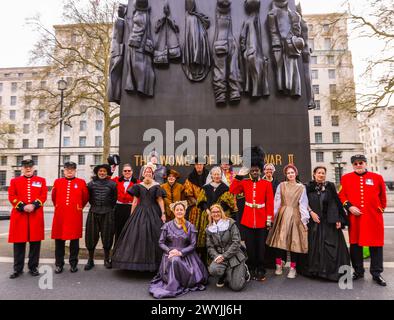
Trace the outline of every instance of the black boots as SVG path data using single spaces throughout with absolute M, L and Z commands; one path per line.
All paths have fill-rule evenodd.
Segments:
M 110 250 L 105 250 L 105 255 L 104 264 L 105 268 L 110 269 L 112 269 L 112 263 L 110 257 Z
M 94 263 L 94 249 L 93 251 L 89 251 L 89 258 L 87 263 L 84 268 L 85 271 L 88 271 L 94 268 L 95 264 Z

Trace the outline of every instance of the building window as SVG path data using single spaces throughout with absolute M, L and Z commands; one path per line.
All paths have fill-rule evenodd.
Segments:
M 100 155 L 94 155 L 94 165 L 98 165 L 101 164 L 102 158 L 102 156 Z
M 23 156 L 17 156 L 16 159 L 16 166 L 20 167 L 21 165 L 22 167 Z
M 15 170 L 14 173 L 14 177 L 16 178 L 21 176 L 21 170 Z
M 314 119 L 314 126 L 316 126 L 320 127 L 322 124 L 321 120 L 321 116 L 315 116 Z
M 312 65 L 316 65 L 317 63 L 317 56 L 311 56 L 311 63 Z
M 330 25 L 328 24 L 323 24 L 323 32 L 329 32 L 330 29 Z
M 336 79 L 336 70 L 334 69 L 329 69 L 328 72 L 329 79 Z
M 331 99 L 330 102 L 330 106 L 332 110 L 335 110 L 337 107 L 337 100 L 335 99 Z
M 0 171 L 0 187 L 5 187 L 6 185 L 6 171 Z
M 324 152 L 316 152 L 316 162 L 324 162 Z
M 44 118 L 46 113 L 45 110 L 41 109 L 38 111 L 38 115 L 39 119 L 43 119 Z
M 25 149 L 29 148 L 29 139 L 23 139 L 22 142 L 23 148 Z
M 70 141 L 71 143 L 70 137 L 63 137 L 63 146 L 66 147 L 70 147 Z
M 318 79 L 318 70 L 312 70 L 312 79 Z
M 86 147 L 86 141 L 87 141 L 86 137 L 79 137 L 79 147 Z
M 331 38 L 325 38 L 324 41 L 324 50 L 331 50 Z
M 45 81 L 41 81 L 40 84 L 41 89 L 45 89 L 47 85 L 47 82 Z
M 28 124 L 24 124 L 23 127 L 23 134 L 29 134 L 30 132 L 30 125 Z
M 13 139 L 8 139 L 7 144 L 7 148 L 9 149 L 13 149 L 15 146 L 15 140 Z
M 43 149 L 44 147 L 44 139 L 37 139 L 37 148 L 39 149 Z
M 39 165 L 38 164 L 38 156 L 32 156 L 31 158 L 35 166 Z
M 15 124 L 9 124 L 9 129 L 8 130 L 10 134 L 15 134 L 16 130 Z
M 320 85 L 313 85 L 313 90 L 315 94 L 319 94 L 320 90 L 318 89 L 320 89 L 319 86 Z
M 80 121 L 80 131 L 86 131 L 87 129 L 87 122 L 85 120 L 81 120 L 83 121 Z
M 322 134 L 321 132 L 317 132 L 316 134 L 315 132 L 315 143 L 323 143 Z
M 25 96 L 25 106 L 29 107 L 30 105 L 31 107 L 32 98 L 31 96 Z
M 63 164 L 66 164 L 64 163 L 70 162 L 71 156 L 69 155 L 63 155 Z
M 26 91 L 31 91 L 32 89 L 32 82 L 28 81 L 30 82 L 26 82 L 25 86 L 26 84 Z
M 39 124 L 38 125 L 38 133 L 40 134 L 44 133 L 45 128 L 45 124 L 41 123 Z
M 334 65 L 335 63 L 335 57 L 333 56 L 327 56 L 327 63 L 330 65 Z
M 101 120 L 96 120 L 96 130 L 98 131 L 102 131 L 103 129 L 103 121 Z
M 0 83 L 0 92 L 4 91 L 3 90 L 3 83 Z
M 103 141 L 102 136 L 96 136 L 95 139 L 95 147 L 102 147 L 103 143 Z
M 29 120 L 31 116 L 31 111 L 29 110 L 24 110 L 24 120 Z
M 0 96 L 0 107 L 2 104 L 2 96 Z
M 3 166 L 7 166 L 8 161 L 6 160 L 8 160 L 7 156 L 1 156 L 0 161 L 0 165 Z
M 11 85 L 11 92 L 13 93 L 17 92 L 18 86 L 19 85 L 15 82 L 12 82 Z
M 330 84 L 329 87 L 330 94 L 336 94 L 337 92 L 336 84 Z
M 332 122 L 332 126 L 339 126 L 339 116 L 332 116 L 331 118 Z
M 320 101 L 321 100 L 315 100 L 316 108 L 315 110 L 321 110 Z
M 11 101 L 10 102 L 11 106 L 16 106 L 17 104 L 17 97 L 15 96 L 11 96 Z
M 85 155 L 79 155 L 78 158 L 78 164 L 81 165 L 85 165 L 86 163 L 86 159 Z
M 340 143 L 340 133 L 338 132 L 334 132 L 332 133 L 333 139 L 333 143 Z
M 16 120 L 16 110 L 10 110 L 9 113 L 9 119 L 12 120 Z

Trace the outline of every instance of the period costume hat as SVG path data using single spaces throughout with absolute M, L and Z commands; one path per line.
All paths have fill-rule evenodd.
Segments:
M 357 161 L 362 161 L 367 162 L 367 158 L 363 155 L 359 154 L 351 157 L 351 162 L 352 164 Z

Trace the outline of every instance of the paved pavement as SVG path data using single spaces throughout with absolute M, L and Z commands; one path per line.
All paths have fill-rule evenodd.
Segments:
M 154 274 L 138 273 L 114 270 L 106 270 L 101 262 L 90 272 L 83 271 L 82 264 L 78 273 L 72 274 L 66 269 L 62 275 L 53 275 L 53 290 L 40 290 L 39 282 L 45 284 L 53 265 L 53 252 L 50 247 L 45 249 L 44 257 L 41 261 L 41 265 L 47 273 L 42 277 L 34 278 L 26 273 L 21 278 L 14 280 L 7 279 L 12 267 L 12 246 L 6 243 L 6 234 L 8 230 L 8 221 L 0 221 L 0 299 L 15 299 L 22 300 L 26 299 L 43 300 L 51 299 L 58 300 L 68 299 L 73 300 L 84 300 L 88 299 L 101 300 L 105 299 L 116 300 L 143 300 L 152 299 L 148 293 L 149 283 Z M 386 227 L 385 263 L 385 269 L 384 276 L 388 283 L 386 288 L 379 287 L 371 280 L 371 276 L 367 273 L 365 279 L 354 282 L 352 290 L 342 290 L 337 283 L 309 279 L 299 276 L 291 281 L 284 276 L 280 277 L 273 276 L 273 271 L 268 271 L 267 280 L 263 283 L 252 281 L 245 290 L 240 293 L 235 293 L 225 288 L 216 288 L 214 280 L 210 280 L 206 291 L 191 293 L 176 299 L 183 300 L 207 301 L 212 300 L 288 300 L 299 299 L 304 300 L 315 299 L 330 300 L 334 299 L 345 300 L 370 300 L 381 299 L 394 300 L 394 214 L 387 214 L 385 220 Z M 47 222 L 51 222 L 51 214 L 45 216 Z M 52 243 L 48 239 L 46 243 Z

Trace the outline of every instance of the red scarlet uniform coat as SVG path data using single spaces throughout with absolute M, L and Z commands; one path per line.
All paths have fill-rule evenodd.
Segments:
M 52 200 L 55 207 L 52 229 L 52 239 L 61 240 L 74 240 L 82 238 L 83 218 L 83 210 L 89 199 L 89 193 L 85 181 L 79 178 L 71 179 L 62 178 L 56 180 L 52 192 Z
M 46 184 L 46 180 L 43 178 L 35 176 L 29 178 L 22 176 L 11 180 L 8 192 L 9 200 L 13 207 L 11 214 L 8 243 L 15 243 L 38 242 L 45 239 L 44 218 L 43 206 L 47 199 L 47 194 L 48 190 Z M 30 204 L 34 204 L 36 206 L 36 210 L 30 213 L 24 212 L 23 207 Z
M 274 213 L 274 197 L 271 183 L 262 179 L 256 182 L 250 179 L 246 179 L 242 180 L 234 179 L 230 187 L 230 193 L 237 194 L 244 193 L 245 199 L 245 205 L 243 214 L 241 224 L 249 228 L 266 228 L 267 216 L 271 216 L 271 221 L 273 221 Z M 258 206 L 263 206 L 262 208 L 252 207 L 253 203 Z
M 112 179 L 117 184 L 117 188 L 118 202 L 120 202 L 123 204 L 132 204 L 134 197 L 130 195 L 128 191 L 132 189 L 132 188 L 135 184 L 139 184 L 141 182 L 140 180 L 136 180 L 136 182 L 131 181 L 127 189 L 128 190 L 125 190 L 124 183 L 124 179 L 120 177 L 117 177 Z
M 350 244 L 358 244 L 359 246 L 382 247 L 384 244 L 384 228 L 383 213 L 386 206 L 386 187 L 382 176 L 378 174 L 370 172 L 360 175 L 354 172 L 343 176 L 341 180 L 341 186 L 339 196 L 345 208 L 352 206 L 357 207 L 363 214 L 357 217 L 349 212 L 349 218 L 350 222 L 349 229 Z

